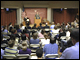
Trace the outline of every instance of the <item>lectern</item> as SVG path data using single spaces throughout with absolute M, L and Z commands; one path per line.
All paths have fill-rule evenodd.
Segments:
M 35 20 L 34 23 L 36 23 L 36 27 L 38 27 L 40 25 L 41 21 L 41 16 L 40 19 L 36 19 L 36 17 L 33 19 Z

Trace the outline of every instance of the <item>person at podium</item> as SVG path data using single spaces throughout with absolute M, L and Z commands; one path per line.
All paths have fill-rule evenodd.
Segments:
M 39 13 L 37 12 L 36 16 L 35 14 L 36 19 L 40 19 Z

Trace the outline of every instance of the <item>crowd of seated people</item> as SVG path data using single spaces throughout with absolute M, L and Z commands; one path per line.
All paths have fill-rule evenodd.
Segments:
M 60 53 L 62 53 L 60 57 L 60 59 L 72 59 L 74 56 L 74 59 L 79 59 L 78 54 L 79 54 L 79 50 L 78 47 L 79 49 L 78 41 L 79 43 L 78 39 L 79 41 L 78 37 L 79 38 L 78 34 L 80 33 L 78 33 L 79 27 L 79 21 L 73 21 L 75 22 L 70 22 L 66 24 L 64 23 L 63 22 L 60 26 L 59 22 L 58 24 L 54 24 L 53 22 L 52 26 L 48 26 L 47 24 L 44 26 L 42 26 L 41 22 L 39 27 L 36 27 L 36 24 L 33 25 L 35 26 L 29 27 L 29 25 L 27 26 L 23 26 L 21 23 L 21 26 L 20 26 L 16 24 L 14 25 L 16 26 L 12 26 L 12 23 L 10 23 L 7 30 L 7 27 L 3 26 L 1 26 L 1 39 L 2 37 L 1 42 L 1 44 L 6 43 L 8 46 L 3 49 L 1 46 L 1 58 L 3 59 L 2 55 L 3 57 L 3 55 L 7 55 L 7 54 L 11 55 L 13 54 L 17 56 L 17 54 L 28 54 L 30 55 L 32 53 L 30 47 L 27 45 L 34 44 L 40 44 L 41 41 L 43 44 L 45 44 L 43 48 L 41 47 L 39 47 L 43 49 L 41 50 L 40 48 L 39 51 L 37 49 L 36 52 L 36 56 L 39 58 L 45 57 L 47 53 L 48 54 L 60 54 L 57 52 L 61 52 L 59 51 L 59 47 L 61 47 L 61 43 L 59 44 L 60 45 L 56 44 L 56 40 L 60 41 L 61 42 L 61 41 L 60 37 L 62 36 L 66 36 L 66 33 L 69 29 L 70 31 L 70 35 L 71 33 L 70 37 L 72 37 L 67 41 L 67 45 L 66 46 L 68 47 L 63 46 L 64 48 L 62 52 Z M 15 48 L 15 44 L 16 38 L 19 38 L 18 42 L 18 46 L 19 47 Z M 5 37 L 3 36 L 10 36 L 10 38 L 5 40 L 4 39 Z M 57 31 L 57 35 L 54 36 L 54 33 L 53 36 L 51 32 L 55 33 L 53 32 L 55 32 Z M 42 42 L 40 39 L 40 38 L 44 38 L 45 40 L 45 42 Z M 48 32 L 45 32 L 45 30 L 46 28 L 50 30 Z M 10 34 L 3 34 L 3 32 L 12 33 Z M 76 56 L 72 53 L 76 52 Z M 40 50 L 42 52 L 40 53 L 39 53 Z M 32 31 L 27 30 L 29 29 Z M 35 29 L 38 31 L 33 30 Z M 52 29 L 54 30 L 51 31 L 51 29 Z M 70 50 L 69 52 L 67 51 Z M 69 56 L 67 55 L 70 54 Z M 19 34 L 20 33 L 22 34 Z M 33 34 L 30 34 L 31 33 Z M 72 45 L 69 45 L 70 44 Z M 39 54 L 41 55 L 38 55 Z

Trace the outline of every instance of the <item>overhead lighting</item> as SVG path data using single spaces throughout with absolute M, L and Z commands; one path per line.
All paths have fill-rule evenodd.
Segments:
M 68 8 L 63 8 L 66 9 Z

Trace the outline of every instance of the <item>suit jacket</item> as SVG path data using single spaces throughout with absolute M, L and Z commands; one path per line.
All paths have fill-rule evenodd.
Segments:
M 36 19 L 40 19 L 39 15 L 35 14 L 37 15 L 35 15 Z

